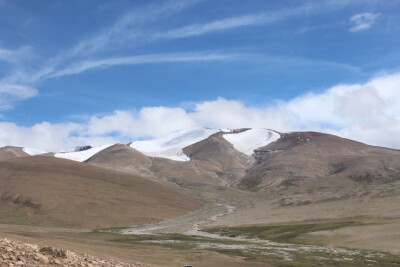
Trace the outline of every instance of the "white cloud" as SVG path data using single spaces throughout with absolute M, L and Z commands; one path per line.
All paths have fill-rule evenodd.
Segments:
M 400 92 L 400 73 L 377 77 L 363 84 L 343 85 L 334 86 L 320 93 L 310 93 L 302 95 L 288 101 L 282 101 L 259 107 L 244 104 L 240 101 L 221 98 L 215 100 L 196 103 L 189 112 L 181 107 L 145 107 L 139 110 L 118 110 L 111 114 L 102 116 L 93 116 L 82 123 L 72 123 L 52 124 L 45 122 L 37 124 L 31 127 L 23 127 L 7 122 L 0 123 L 0 145 L 17 145 L 28 146 L 40 149 L 53 151 L 84 144 L 98 145 L 103 143 L 118 142 L 127 142 L 144 137 L 158 137 L 163 136 L 174 130 L 191 127 L 231 128 L 252 127 L 265 127 L 284 132 L 298 130 L 311 130 L 327 132 L 375 145 L 400 148 Z
M 320 94 L 310 94 L 298 97 L 284 104 L 285 108 L 289 110 L 293 114 L 298 114 L 298 119 L 297 123 L 292 124 L 293 128 L 299 128 L 312 129 L 329 132 L 335 134 L 375 145 L 379 145 L 397 148 L 400 148 L 400 139 L 396 137 L 400 135 L 400 73 L 383 76 L 373 79 L 365 84 L 343 85 L 333 87 Z
M 379 13 L 371 13 L 365 12 L 367 13 L 362 13 L 354 15 L 349 19 L 351 26 L 350 31 L 355 32 L 369 29 L 376 21 L 380 15 Z
M 38 93 L 37 89 L 28 86 L 13 84 L 0 84 L 0 109 L 10 109 L 15 102 L 24 100 L 35 96 L 39 94 Z
M 25 127 L 14 124 L 16 123 L 4 122 L 0 122 L 0 146 L 7 145 L 31 147 L 32 148 L 40 148 L 46 151 L 58 151 L 64 148 L 73 148 L 78 144 L 90 144 L 97 145 L 117 142 L 118 140 L 110 136 L 86 136 L 77 134 L 84 126 L 84 125 L 73 123 L 69 123 L 51 124 L 47 122 L 44 122 L 36 124 L 31 127 Z

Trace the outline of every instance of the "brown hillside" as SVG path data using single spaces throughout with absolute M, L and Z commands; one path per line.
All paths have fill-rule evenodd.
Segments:
M 248 157 L 235 149 L 232 144 L 225 140 L 222 136 L 225 133 L 216 133 L 208 138 L 187 147 L 183 149 L 183 152 L 190 157 L 191 164 L 202 169 L 216 174 L 219 180 L 224 184 L 229 184 L 244 176 L 246 172 L 246 169 L 250 167 L 250 162 Z
M 145 155 L 133 148 L 128 145 L 116 144 L 101 151 L 90 158 L 85 162 L 105 168 L 121 171 L 142 176 L 152 176 L 153 174 L 149 169 L 152 163 L 150 159 Z
M 152 165 L 150 169 L 158 179 L 167 180 L 184 187 L 190 186 L 205 185 L 203 184 L 212 185 L 224 185 L 219 179 L 216 173 L 207 171 L 193 165 L 191 161 L 175 161 L 164 158 L 152 158 Z
M 24 152 L 22 147 L 6 146 L 0 148 L 0 161 L 16 158 L 21 157 L 31 156 L 25 152 Z
M 179 194 L 161 185 L 141 177 L 122 173 L 68 160 L 39 156 L 14 159 L 0 162 L 0 222 L 7 223 L 38 225 L 46 226 L 85 227 L 92 228 L 128 225 L 156 221 L 181 215 L 190 210 L 196 209 L 200 205 L 197 201 Z
M 148 157 L 135 149 L 130 147 L 129 145 L 117 144 L 101 151 L 86 161 L 87 163 L 101 167 L 131 174 L 139 175 L 143 177 L 159 180 L 164 180 L 171 181 L 177 184 L 182 185 L 207 184 L 218 184 L 218 180 L 216 174 L 207 172 L 194 166 L 189 162 L 174 161 L 169 159 Z
M 285 134 L 278 140 L 262 148 L 257 149 L 255 154 L 256 164 L 247 173 L 244 178 L 234 184 L 241 189 L 262 191 L 271 190 L 279 191 L 286 195 L 307 195 L 311 198 L 305 202 L 349 197 L 354 195 L 367 194 L 382 196 L 393 193 L 400 180 L 400 151 L 386 148 L 371 146 L 350 140 L 327 134 L 312 132 L 297 132 Z

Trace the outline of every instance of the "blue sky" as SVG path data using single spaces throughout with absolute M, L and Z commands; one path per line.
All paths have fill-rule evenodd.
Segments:
M 197 117 L 201 107 L 210 103 L 220 104 L 219 112 L 226 103 L 241 105 L 247 111 L 286 110 L 278 114 L 286 114 L 290 104 L 308 96 L 329 95 L 329 90 L 340 84 L 369 86 L 384 76 L 394 87 L 392 96 L 382 93 L 387 88 L 361 89 L 377 97 L 386 103 L 378 108 L 393 120 L 397 132 L 399 112 L 390 100 L 398 87 L 393 83 L 399 70 L 400 50 L 400 1 L 358 0 L 312 1 L 234 1 L 202 0 L 174 1 L 22 1 L 0 0 L 0 98 L 1 130 L 18 132 L 21 136 L 28 135 L 46 124 L 49 129 L 45 134 L 56 135 L 58 127 L 71 129 L 62 134 L 63 142 L 47 146 L 32 140 L 32 145 L 47 149 L 57 149 L 62 146 L 85 142 L 121 141 L 158 135 L 182 126 L 231 126 L 202 119 L 198 120 L 183 118 L 181 123 L 170 123 L 173 127 L 153 127 L 145 131 L 136 130 L 123 131 L 119 125 L 127 122 L 116 116 L 112 130 L 92 131 L 93 121 L 105 120 L 127 111 L 134 125 L 140 121 L 141 127 L 158 121 L 145 121 L 143 113 L 152 108 L 159 110 L 148 117 L 157 117 L 161 112 L 175 110 Z M 331 112 L 323 119 L 309 117 L 300 124 L 265 121 L 265 127 L 284 129 L 318 129 L 359 139 L 366 142 L 397 147 L 398 143 L 381 143 L 377 138 L 349 134 L 350 128 L 365 122 L 365 114 L 353 120 L 344 122 L 331 121 Z M 0 137 L 0 145 L 30 143 L 24 138 Z M 325 107 L 321 106 L 309 112 L 314 114 Z M 261 126 L 258 121 L 253 126 Z

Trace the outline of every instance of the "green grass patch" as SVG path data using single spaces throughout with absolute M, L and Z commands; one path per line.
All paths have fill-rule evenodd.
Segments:
M 18 206 L 10 205 L 3 209 L 0 213 L 0 222 L 2 223 L 11 224 L 15 224 L 20 225 L 29 224 L 29 219 L 27 215 L 25 213 L 21 212 Z
M 186 235 L 177 233 L 155 234 L 134 235 L 130 234 L 121 234 L 110 232 L 106 232 L 95 230 L 91 232 L 65 233 L 61 233 L 64 235 L 74 235 L 91 238 L 98 239 L 106 241 L 119 243 L 139 245 L 154 245 L 168 247 L 176 249 L 191 249 L 195 247 L 195 243 L 202 243 L 235 244 L 247 244 L 247 242 L 242 241 L 222 240 L 210 238 L 191 236 Z
M 328 266 L 343 267 L 350 267 L 369 266 L 373 267 L 392 266 L 400 266 L 400 257 L 398 256 L 387 253 L 380 253 L 380 256 L 369 256 L 371 252 L 369 251 L 363 251 L 358 255 L 345 256 L 332 254 L 321 252 L 315 252 L 315 251 L 306 253 L 302 252 L 291 252 L 290 257 L 286 257 L 282 254 L 270 252 L 266 253 L 258 251 L 244 251 L 221 249 L 209 249 L 224 254 L 232 256 L 239 256 L 244 258 L 249 261 L 263 262 L 271 264 L 278 267 L 305 267 L 303 266 L 312 267 Z
M 248 238 L 255 238 L 267 240 L 284 243 L 304 243 L 304 239 L 299 239 L 300 236 L 307 233 L 320 231 L 331 230 L 347 227 L 363 226 L 387 223 L 386 221 L 380 221 L 369 219 L 355 219 L 351 220 L 347 220 L 339 221 L 335 220 L 321 221 L 316 221 L 296 223 L 279 224 L 260 226 L 229 227 L 208 228 L 203 231 L 229 237 L 244 236 Z

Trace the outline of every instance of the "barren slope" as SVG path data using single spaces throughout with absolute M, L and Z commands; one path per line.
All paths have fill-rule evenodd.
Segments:
M 82 227 L 94 228 L 135 224 L 156 221 L 181 215 L 190 210 L 196 209 L 200 205 L 197 201 L 179 194 L 163 186 L 144 178 L 67 160 L 47 157 L 36 156 L 15 159 L 0 162 L 0 222 L 7 223 L 25 224 L 49 226 Z
M 88 163 L 105 168 L 119 171 L 157 180 L 166 180 L 181 185 L 208 184 L 218 184 L 218 180 L 214 173 L 204 171 L 194 166 L 190 162 L 180 161 L 176 161 L 165 158 L 157 158 L 149 157 L 136 150 L 128 145 L 117 144 L 101 151 L 86 161 Z
M 400 180 L 400 151 L 386 148 L 370 146 L 350 140 L 331 135 L 313 132 L 285 133 L 279 140 L 255 151 L 256 164 L 249 170 L 244 178 L 235 185 L 241 189 L 263 191 L 272 190 L 282 192 L 288 199 L 280 199 L 285 204 L 302 204 L 299 202 L 310 202 L 358 196 L 365 194 L 372 194 L 379 197 L 396 193 Z M 302 195 L 302 199 L 296 200 L 294 195 Z
M 90 158 L 85 162 L 95 165 L 106 168 L 125 172 L 142 176 L 152 176 L 153 174 L 149 169 L 152 163 L 150 159 L 146 156 L 140 152 L 133 148 L 128 145 L 116 144 L 101 151 Z
M 187 147 L 183 149 L 183 152 L 191 158 L 190 163 L 195 166 L 201 169 L 215 174 L 221 184 L 229 184 L 244 176 L 247 168 L 250 167 L 249 157 L 235 149 L 232 144 L 226 140 L 221 136 L 226 133 L 219 132 L 210 136 L 210 137 Z
M 16 158 L 21 157 L 31 156 L 25 152 L 24 152 L 22 147 L 9 146 L 5 146 L 5 147 L 0 148 L 0 161 Z

